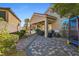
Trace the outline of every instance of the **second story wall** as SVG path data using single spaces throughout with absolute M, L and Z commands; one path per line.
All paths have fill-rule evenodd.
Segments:
M 8 29 L 10 32 L 14 32 L 18 31 L 18 26 L 20 23 L 20 21 L 10 12 L 8 12 Z
M 14 15 L 9 12 L 8 13 L 8 22 L 9 24 L 18 25 L 20 22 Z
M 1 29 L 3 27 L 4 27 L 5 24 L 3 22 L 5 22 L 7 23 L 7 27 L 6 25 L 8 31 L 11 32 L 9 33 L 15 32 L 19 30 L 20 26 L 19 27 L 20 22 L 19 18 L 14 14 L 10 8 L 6 8 L 0 7 L 0 17 L 4 18 L 3 19 L 2 21 L 4 21 L 0 23 L 4 24 L 3 25 L 3 26 L 0 24 Z M 2 26 L 2 27 L 1 28 L 1 26 Z

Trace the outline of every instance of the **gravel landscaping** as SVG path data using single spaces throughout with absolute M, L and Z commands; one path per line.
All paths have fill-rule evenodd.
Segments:
M 79 56 L 79 52 L 77 48 L 78 47 L 76 47 L 72 45 L 66 45 L 66 39 L 62 38 L 53 38 L 55 37 L 51 38 L 46 38 L 42 36 L 36 35 L 37 34 L 33 35 L 27 38 L 28 39 L 23 39 L 19 41 L 16 48 L 18 49 L 16 50 L 24 50 L 26 54 L 26 55 L 31 56 Z

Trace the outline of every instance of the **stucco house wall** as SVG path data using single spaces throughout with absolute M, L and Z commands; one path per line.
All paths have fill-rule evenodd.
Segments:
M 15 32 L 19 30 L 18 24 L 19 26 L 20 23 L 18 19 L 17 21 L 17 19 L 14 15 L 9 12 L 8 13 L 8 31 L 13 32 Z
M 45 20 L 49 21 L 48 22 L 48 31 L 52 29 L 54 29 L 58 28 L 58 25 L 56 21 L 56 17 L 51 16 L 47 14 L 34 13 L 30 21 L 31 25 L 32 30 L 31 29 L 31 34 L 33 29 L 33 31 L 34 33 L 34 29 L 38 28 L 39 29 L 45 31 Z
M 39 22 L 44 22 L 46 18 L 46 16 L 42 14 L 36 13 L 35 12 L 32 16 L 30 21 L 31 27 L 32 31 L 31 29 L 31 34 L 34 33 L 35 33 L 35 29 L 38 29 L 36 28 L 43 30 L 44 30 L 44 25 L 43 25 Z
M 20 23 L 21 22 L 19 18 L 17 18 L 17 16 L 12 12 L 10 8 L 0 8 L 0 11 L 4 11 L 6 15 L 6 17 L 5 15 L 6 19 L 7 20 L 3 21 L 7 23 L 7 30 L 10 32 L 8 33 L 12 33 L 18 31 L 20 27 L 19 25 Z M 1 25 L 0 24 L 0 26 L 1 26 Z
M 45 13 L 52 16 L 56 17 L 58 19 L 56 21 L 52 23 L 52 28 L 56 30 L 62 31 L 62 22 L 64 19 L 68 19 L 65 17 L 60 17 L 60 15 L 52 9 L 50 7 Z

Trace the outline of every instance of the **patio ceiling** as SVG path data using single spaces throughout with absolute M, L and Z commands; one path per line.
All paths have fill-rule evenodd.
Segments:
M 50 23 L 56 20 L 57 18 L 53 16 L 48 15 L 44 14 L 37 13 L 33 14 L 33 15 L 30 22 L 32 24 L 40 23 L 44 23 L 44 22 L 47 18 L 48 22 L 49 23 Z

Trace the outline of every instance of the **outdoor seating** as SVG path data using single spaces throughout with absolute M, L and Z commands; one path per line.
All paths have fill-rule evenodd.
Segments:
M 51 38 L 52 36 L 52 32 L 48 32 L 48 37 Z

